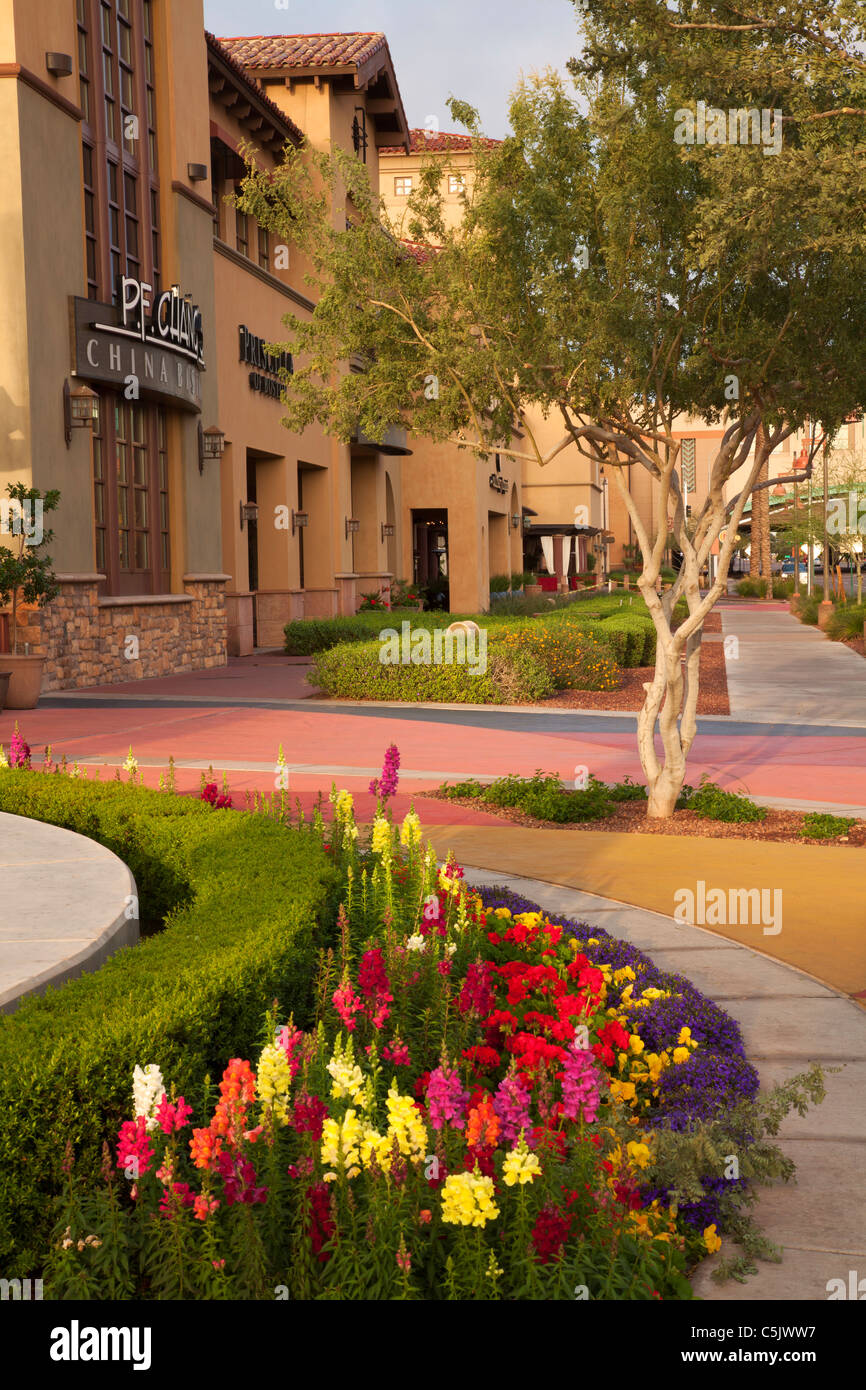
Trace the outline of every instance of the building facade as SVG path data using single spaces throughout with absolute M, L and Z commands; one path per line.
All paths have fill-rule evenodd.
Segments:
M 50 0 L 38 5 L 12 0 L 0 15 L 0 127 L 7 199 L 0 234 L 0 429 L 6 443 L 0 463 L 0 486 L 13 481 L 61 493 L 51 550 L 62 593 L 48 608 L 30 613 L 22 637 L 32 654 L 47 656 L 44 689 L 126 679 L 219 664 L 225 659 L 225 608 L 218 492 L 202 455 L 202 427 L 217 418 L 211 200 L 200 192 L 209 141 L 206 104 L 189 101 L 189 92 L 207 88 L 200 5 L 133 0 Z M 97 395 L 97 414 L 91 428 L 75 428 L 69 397 L 83 386 Z

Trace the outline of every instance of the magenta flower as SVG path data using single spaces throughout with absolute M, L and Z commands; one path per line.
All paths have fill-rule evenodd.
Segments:
M 563 1067 L 562 1080 L 563 1116 L 567 1119 L 576 1120 L 580 1118 L 589 1123 L 595 1122 L 600 1101 L 601 1077 L 594 1055 L 591 1051 L 577 1048 L 573 1043 L 568 1050 Z
M 398 784 L 398 772 L 400 765 L 400 755 L 397 746 L 392 744 L 386 750 L 381 778 L 372 780 L 369 786 L 370 794 L 379 797 L 382 801 L 386 801 L 396 792 Z
M 291 1077 L 293 1080 L 300 1067 L 301 1059 L 299 1054 L 304 1035 L 301 1029 L 294 1029 L 290 1031 L 288 1025 L 282 1025 L 276 1037 L 276 1045 L 285 1052 L 290 1068 Z
M 10 745 L 9 761 L 10 767 L 20 767 L 29 769 L 31 765 L 31 747 L 23 738 L 16 724 Z
M 438 1130 L 443 1128 L 448 1121 L 454 1129 L 461 1129 L 469 1101 L 469 1094 L 462 1089 L 457 1071 L 437 1067 L 430 1075 L 426 1093 L 430 1122 L 433 1129 Z
M 148 1169 L 155 1154 L 146 1130 L 146 1117 L 142 1115 L 133 1120 L 122 1123 L 118 1136 L 118 1153 L 117 1166 L 130 1176 L 136 1179 L 142 1176 Z
M 530 1133 L 532 1123 L 530 1115 L 530 1092 L 516 1072 L 509 1072 L 500 1083 L 493 1100 L 494 1110 L 500 1121 L 502 1138 L 505 1142 L 510 1144 L 518 1139 L 522 1130 L 527 1137 Z
M 188 1118 L 192 1113 L 192 1107 L 187 1104 L 181 1095 L 174 1104 L 169 1101 L 164 1093 L 156 1110 L 155 1116 L 162 1130 L 167 1136 L 187 1126 Z

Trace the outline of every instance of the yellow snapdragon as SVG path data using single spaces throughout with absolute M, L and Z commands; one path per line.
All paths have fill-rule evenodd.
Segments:
M 442 1186 L 442 1217 L 444 1222 L 457 1225 L 483 1227 L 487 1221 L 494 1219 L 500 1214 L 494 1200 L 494 1186 L 491 1178 L 479 1175 L 477 1171 L 473 1173 L 465 1172 L 449 1175 Z
M 362 1136 L 362 1127 L 355 1110 L 351 1108 L 346 1111 L 342 1124 L 334 1118 L 325 1118 L 322 1131 L 321 1162 L 332 1170 L 324 1174 L 324 1181 L 332 1181 L 337 1178 L 339 1169 L 343 1168 L 348 1178 L 355 1178 L 360 1172 L 360 1161 L 359 1142 Z
M 506 1185 L 513 1186 L 517 1183 L 524 1185 L 533 1181 L 535 1177 L 541 1174 L 541 1165 L 537 1155 L 528 1149 L 522 1131 L 517 1148 L 510 1151 L 506 1156 L 503 1167 L 503 1177 Z
M 280 1124 L 287 1125 L 289 1116 L 289 1095 L 291 1084 L 291 1071 L 285 1051 L 275 1044 L 267 1044 L 259 1057 L 256 1075 L 256 1092 L 260 1100 L 273 1111 L 274 1116 Z

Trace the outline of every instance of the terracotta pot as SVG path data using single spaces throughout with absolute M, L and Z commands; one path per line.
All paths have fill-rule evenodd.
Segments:
M 6 709 L 34 709 L 38 702 L 41 690 L 45 658 L 40 656 L 28 656 L 4 653 L 0 655 L 0 673 L 11 673 L 5 703 Z
M 525 586 L 524 592 L 526 597 L 537 597 L 542 593 L 541 584 L 529 584 Z

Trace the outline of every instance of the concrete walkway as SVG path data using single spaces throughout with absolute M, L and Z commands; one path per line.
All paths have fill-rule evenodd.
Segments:
M 725 654 L 731 717 L 775 724 L 794 723 L 866 729 L 866 660 L 840 642 L 832 642 L 816 628 L 801 623 L 793 615 L 777 608 L 721 606 L 724 638 L 737 638 L 736 655 Z
M 795 1114 L 784 1122 L 777 1143 L 798 1166 L 794 1181 L 762 1189 L 752 1213 L 765 1236 L 783 1249 L 783 1263 L 758 1262 L 758 1273 L 743 1284 L 733 1281 L 719 1286 L 711 1277 L 720 1255 L 703 1261 L 692 1283 L 698 1297 L 712 1301 L 825 1301 L 828 1281 L 841 1278 L 848 1287 L 850 1270 L 866 1272 L 866 1208 L 861 1197 L 866 1154 L 866 1110 L 862 1102 L 866 1077 L 866 1016 L 842 995 L 804 974 L 712 932 L 697 927 L 683 927 L 665 915 L 629 907 L 618 901 L 533 880 L 477 870 L 466 863 L 467 879 L 474 884 L 503 884 L 552 912 L 598 926 L 646 951 L 660 968 L 684 975 L 741 1023 L 747 1057 L 758 1070 L 762 1091 L 804 1070 L 813 1062 L 841 1068 L 826 1078 L 827 1094 L 824 1102 L 801 1118 Z M 724 1243 L 721 1256 L 737 1253 L 737 1247 Z
M 46 988 L 98 968 L 115 951 L 140 939 L 135 880 L 126 865 L 105 847 L 67 829 L 0 812 L 0 1012 L 12 1012 L 25 994 L 44 992 Z

